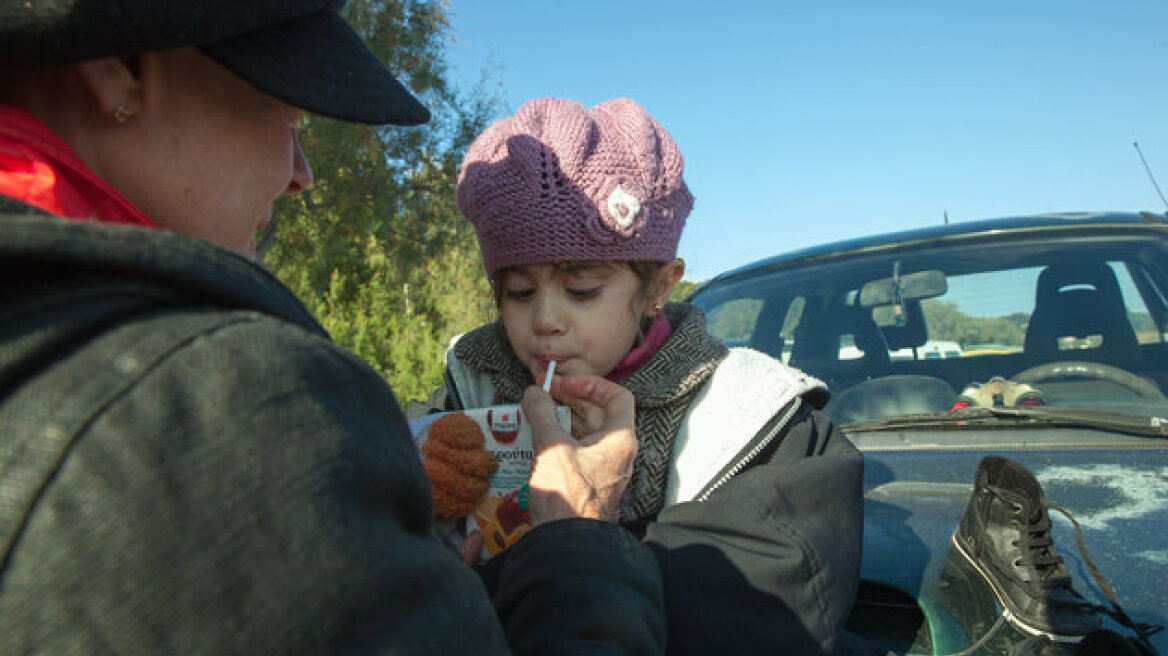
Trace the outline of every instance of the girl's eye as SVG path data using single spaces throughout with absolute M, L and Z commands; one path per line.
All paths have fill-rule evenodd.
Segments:
M 509 300 L 518 301 L 528 300 L 533 297 L 535 289 L 531 288 L 525 288 L 521 289 L 508 289 L 504 291 L 504 298 Z
M 574 298 L 583 300 L 584 299 L 590 299 L 595 298 L 600 295 L 601 286 L 584 289 L 568 289 L 568 294 Z

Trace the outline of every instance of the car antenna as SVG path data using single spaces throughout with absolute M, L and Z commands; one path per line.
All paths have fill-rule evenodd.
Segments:
M 1168 200 L 1166 200 L 1164 195 L 1161 191 L 1154 176 L 1139 147 L 1138 142 L 1133 141 L 1133 145 L 1153 185 L 1162 202 L 1165 204 L 1166 208 L 1168 208 Z

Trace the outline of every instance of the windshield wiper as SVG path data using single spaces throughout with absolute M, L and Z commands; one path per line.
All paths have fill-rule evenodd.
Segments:
M 901 415 L 844 424 L 845 432 L 887 431 L 892 430 L 928 428 L 951 428 L 957 430 L 971 426 L 982 428 L 995 426 L 1040 425 L 1046 427 L 1087 428 L 1113 431 L 1138 436 L 1161 437 L 1168 436 L 1168 417 L 1154 417 L 1109 411 L 1069 408 L 1054 406 L 1008 407 L 984 407 L 979 406 L 965 408 L 953 414 L 948 413 Z

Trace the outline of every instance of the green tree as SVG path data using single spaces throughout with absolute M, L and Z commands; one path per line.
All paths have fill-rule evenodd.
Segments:
M 682 301 L 693 290 L 701 284 L 700 282 L 693 282 L 684 280 L 680 280 L 670 294 L 670 300 L 675 301 Z
M 1012 345 L 1021 345 L 1023 341 L 1026 315 L 1021 315 L 1023 321 L 1019 322 L 1019 315 L 1000 317 L 971 317 L 961 312 L 954 303 L 929 299 L 922 302 L 930 339 L 953 341 L 965 346 L 990 343 Z
M 483 93 L 483 84 L 465 95 L 448 82 L 444 49 L 451 39 L 445 3 L 413 0 L 354 0 L 346 6 L 347 17 L 375 51 L 432 111 L 431 123 L 420 127 L 370 127 L 311 117 L 299 134 L 317 179 L 307 193 L 282 200 L 277 210 L 280 220 L 278 235 L 266 258 L 269 268 L 299 296 L 339 343 L 353 350 L 390 381 L 400 401 L 424 396 L 441 383 L 442 354 L 450 337 L 491 319 L 493 306 L 471 226 L 458 216 L 454 193 L 459 164 L 468 144 L 497 113 L 499 102 Z

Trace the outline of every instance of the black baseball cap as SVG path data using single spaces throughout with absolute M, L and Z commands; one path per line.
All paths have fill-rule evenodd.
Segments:
M 194 46 L 257 88 L 293 106 L 328 117 L 366 124 L 418 125 L 429 121 L 429 111 L 399 82 L 340 14 L 346 0 L 0 0 L 0 68 L 15 65 L 47 66 L 66 65 L 97 58 L 189 46 Z

